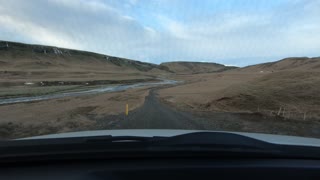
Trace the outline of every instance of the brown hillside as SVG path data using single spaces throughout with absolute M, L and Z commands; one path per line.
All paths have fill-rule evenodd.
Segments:
M 316 71 L 320 70 L 320 57 L 309 58 L 307 57 L 293 57 L 289 58 L 286 58 L 275 62 L 271 62 L 259 64 L 237 69 L 234 71 L 245 72 L 273 72 L 286 70 L 299 71 Z
M 0 41 L 0 70 L 42 70 L 40 69 L 49 70 L 86 70 L 116 71 L 141 72 L 147 72 L 153 69 L 157 69 L 162 71 L 166 71 L 166 68 L 154 64 L 148 63 L 116 57 L 83 51 L 61 48 L 49 46 L 35 45 L 25 44 L 12 42 Z
M 191 74 L 204 73 L 217 72 L 221 72 L 227 70 L 237 68 L 235 67 L 225 66 L 225 65 L 214 63 L 195 62 L 169 62 L 165 63 L 162 63 L 161 65 L 166 67 L 171 71 L 175 73 L 182 74 Z

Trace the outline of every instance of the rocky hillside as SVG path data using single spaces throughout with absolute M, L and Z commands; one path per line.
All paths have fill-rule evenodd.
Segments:
M 194 74 L 203 73 L 220 72 L 236 68 L 236 67 L 222 65 L 222 64 L 213 63 L 201 62 L 169 62 L 165 63 L 162 63 L 161 66 L 167 67 L 169 70 L 175 73 L 182 74 Z
M 83 51 L 62 48 L 49 46 L 38 45 L 34 45 L 12 42 L 0 41 L 0 70 L 51 70 L 49 69 L 58 70 L 68 70 L 72 69 L 79 70 L 100 70 L 104 71 L 108 70 L 117 71 L 128 71 L 147 72 L 151 70 L 155 70 L 167 72 L 169 71 L 167 67 L 154 64 L 137 61 L 123 58 L 116 57 Z
M 311 58 L 305 57 L 289 57 L 291 58 L 286 58 L 278 61 L 265 63 L 249 66 L 242 68 L 237 69 L 236 71 L 247 72 L 272 72 L 288 70 L 299 71 L 319 71 L 320 69 L 320 57 L 315 57 Z

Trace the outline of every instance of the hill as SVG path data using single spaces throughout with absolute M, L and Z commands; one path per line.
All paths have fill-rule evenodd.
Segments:
M 320 72 L 286 71 L 271 73 L 242 84 L 234 85 L 220 91 L 221 96 L 212 101 L 208 102 L 206 107 L 208 107 L 226 110 L 242 110 L 257 111 L 258 105 L 260 109 L 265 109 L 277 111 L 281 106 L 286 108 L 288 110 L 305 112 L 308 111 L 318 111 L 320 106 L 319 92 L 320 86 Z
M 182 62 L 170 62 L 162 63 L 161 66 L 167 67 L 169 70 L 175 73 L 182 74 L 194 74 L 203 73 L 220 72 L 236 68 L 236 67 L 222 65 L 222 64 L 213 63 L 205 62 L 184 62 L 180 61 Z
M 316 71 L 320 70 L 320 57 L 315 57 L 311 58 L 305 57 L 289 57 L 291 58 L 286 58 L 278 61 L 265 63 L 254 65 L 249 66 L 242 68 L 237 69 L 236 71 L 245 72 L 272 72 L 288 70 L 297 71 Z
M 169 103 L 174 102 L 174 105 L 186 111 L 209 112 L 238 112 L 261 113 L 268 116 L 273 116 L 299 120 L 311 120 L 320 119 L 320 58 L 286 58 L 275 62 L 259 64 L 255 65 L 219 73 L 194 75 L 191 77 L 185 77 L 185 81 L 191 83 L 166 89 L 160 91 L 160 96 Z
M 142 80 L 153 79 L 159 75 L 170 73 L 167 67 L 149 63 L 117 57 L 84 51 L 49 46 L 25 44 L 14 42 L 0 41 L 0 84 L 15 85 L 20 85 L 29 82 L 54 81 L 81 81 L 104 80 Z
M 118 71 L 141 72 L 147 72 L 151 70 L 156 69 L 167 72 L 169 70 L 165 67 L 154 64 L 137 61 L 123 58 L 110 56 L 101 54 L 84 51 L 55 47 L 51 46 L 35 45 L 26 44 L 13 42 L 0 41 L 0 69 L 3 70 L 42 70 L 84 70 L 88 71 L 97 70 L 107 71 L 106 70 Z

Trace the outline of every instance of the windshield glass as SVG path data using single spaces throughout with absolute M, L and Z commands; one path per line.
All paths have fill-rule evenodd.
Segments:
M 100 0 L 14 0 L 10 1 L 0 0 L 0 139 L 11 139 L 69 132 L 124 129 L 170 129 L 203 130 L 262 133 L 320 138 L 320 0 L 314 0 L 227 0 Z

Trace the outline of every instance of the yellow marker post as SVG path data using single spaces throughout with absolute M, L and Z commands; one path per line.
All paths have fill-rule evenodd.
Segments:
M 127 103 L 126 106 L 126 111 L 125 112 L 126 116 L 128 116 L 129 108 Z

